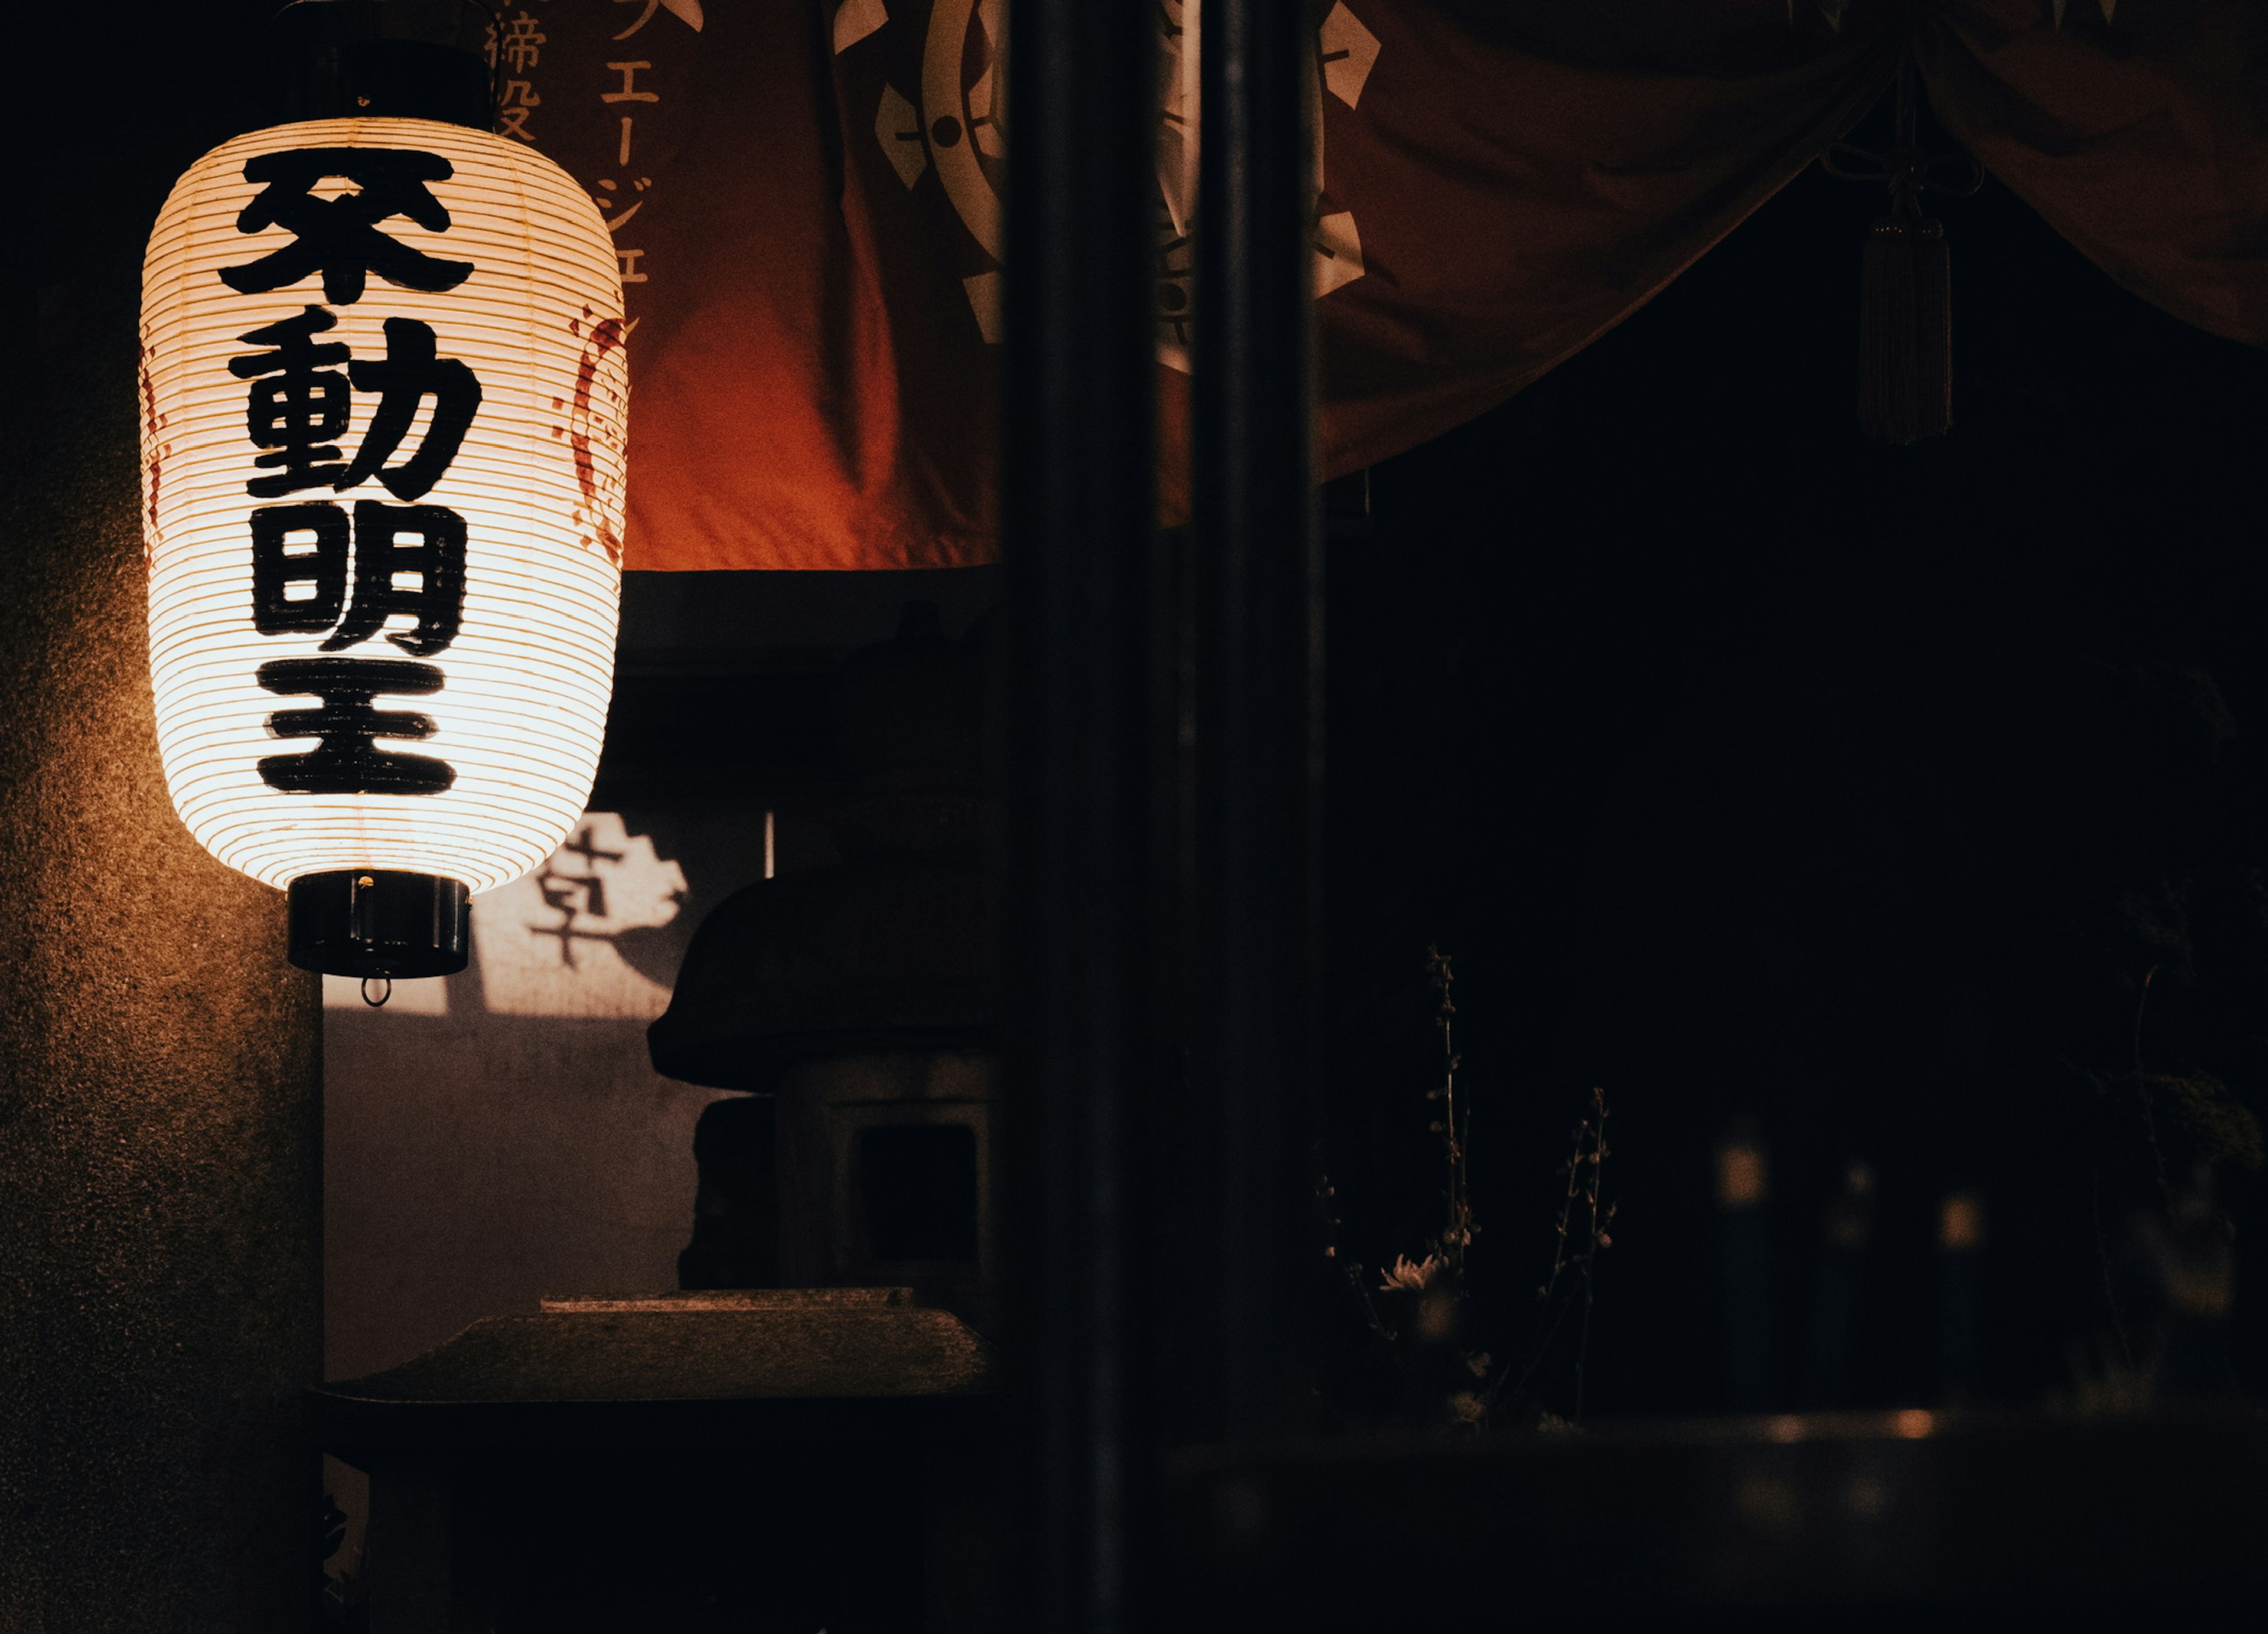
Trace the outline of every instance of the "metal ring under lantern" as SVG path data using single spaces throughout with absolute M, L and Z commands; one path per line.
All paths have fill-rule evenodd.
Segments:
M 524 145 L 462 125 L 392 117 L 312 120 L 241 136 L 202 158 L 173 188 L 148 245 L 142 315 L 144 487 L 151 669 L 161 759 L 174 806 L 197 840 L 225 864 L 291 893 L 292 962 L 343 976 L 432 976 L 465 967 L 468 894 L 511 881 L 540 864 L 578 821 L 595 772 L 609 699 L 618 607 L 627 382 L 618 261 L 593 203 L 559 167 Z

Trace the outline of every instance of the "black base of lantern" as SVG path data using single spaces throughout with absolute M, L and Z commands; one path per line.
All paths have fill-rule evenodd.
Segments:
M 469 948 L 469 892 L 464 883 L 444 877 L 398 871 L 355 869 L 303 875 L 289 887 L 289 960 L 298 968 L 348 977 L 420 978 L 453 974 L 467 968 Z

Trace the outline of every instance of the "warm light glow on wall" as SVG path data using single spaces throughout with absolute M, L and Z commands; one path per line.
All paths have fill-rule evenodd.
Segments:
M 526 146 L 469 128 L 418 120 L 357 118 L 278 126 L 232 140 L 199 160 L 173 188 L 145 259 L 142 327 L 151 658 L 161 757 L 175 806 L 198 841 L 230 866 L 279 887 L 305 874 L 366 867 L 446 877 L 478 892 L 540 865 L 580 820 L 596 768 L 609 697 L 617 612 L 627 383 L 617 257 L 593 202 L 563 172 Z

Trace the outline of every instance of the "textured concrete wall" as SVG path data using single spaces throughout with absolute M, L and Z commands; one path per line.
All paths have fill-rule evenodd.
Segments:
M 400 1365 L 483 1317 L 532 1313 L 544 1293 L 669 1290 L 694 1224 L 694 1126 L 703 1108 L 723 1093 L 659 1077 L 649 1062 L 645 1028 L 665 1005 L 691 930 L 711 906 L 762 873 L 763 813 L 731 802 L 676 800 L 671 812 L 593 815 L 538 874 L 473 899 L 471 966 L 454 976 L 399 983 L 383 1010 L 364 1007 L 352 983 L 331 979 L 325 1017 L 327 1376 L 344 1380 Z
M 14 358 L 33 396 L 15 401 L 0 537 L 0 1634 L 263 1633 L 308 1627 L 313 1578 L 314 1461 L 300 1435 L 297 1394 L 320 1369 L 319 1007 L 315 979 L 284 965 L 283 897 L 209 860 L 174 817 L 158 767 L 146 669 L 134 399 L 135 291 L 124 242 L 80 279 L 40 289 L 36 356 Z

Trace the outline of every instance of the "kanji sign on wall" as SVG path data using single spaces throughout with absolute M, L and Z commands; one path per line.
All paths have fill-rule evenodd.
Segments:
M 620 568 L 627 386 L 617 251 L 585 191 L 526 145 L 482 131 L 414 119 L 311 121 L 253 132 L 208 153 L 174 187 L 148 247 L 142 314 L 144 483 L 152 681 L 162 759 L 175 806 L 199 842 L 230 866 L 272 885 L 340 870 L 396 870 L 488 889 L 536 868 L 580 820 L 600 747 L 611 684 Z

